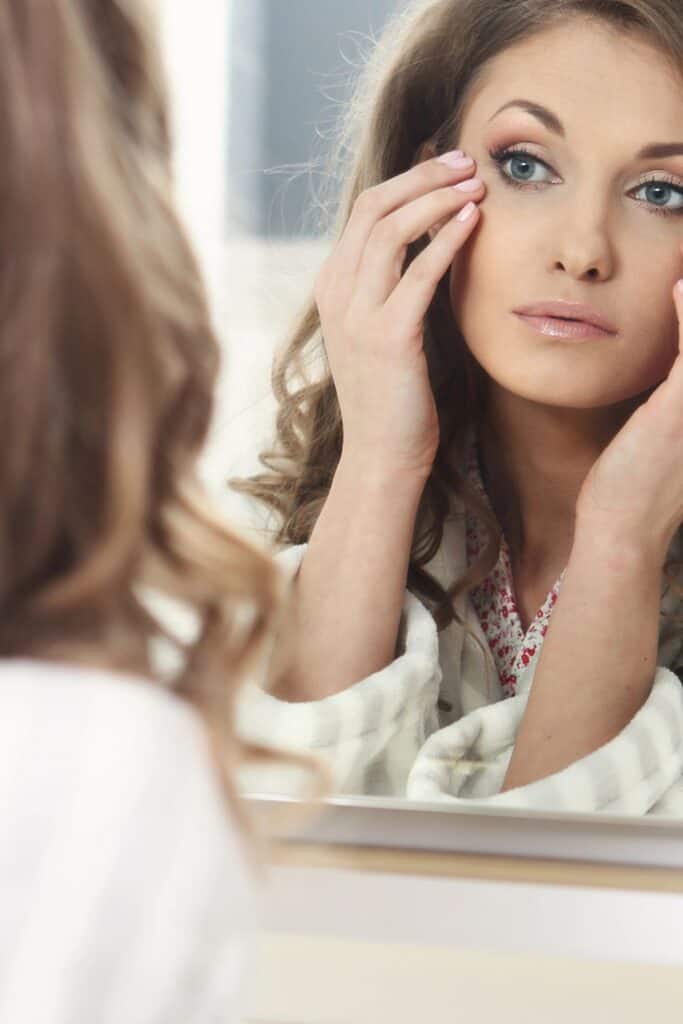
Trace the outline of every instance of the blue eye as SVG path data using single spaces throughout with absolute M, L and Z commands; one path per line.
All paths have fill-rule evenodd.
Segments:
M 671 197 L 671 193 L 678 195 L 680 202 L 678 206 L 671 208 L 667 208 L 661 204 L 658 200 L 651 196 L 655 206 L 660 208 L 653 212 L 674 213 L 683 213 L 683 187 L 677 185 L 672 181 L 664 180 L 656 178 L 651 178 L 644 181 L 637 187 L 636 192 L 645 189 L 650 189 L 655 190 L 660 193 L 664 191 L 664 202 Z
M 538 180 L 533 181 L 530 176 L 522 180 L 512 177 L 507 173 L 503 171 L 503 165 L 509 161 L 516 162 L 517 167 L 526 165 L 527 166 L 535 164 L 540 167 L 544 167 L 549 170 L 548 165 L 532 154 L 522 149 L 515 149 L 510 148 L 491 152 L 490 155 L 494 161 L 498 164 L 501 175 L 504 181 L 516 187 L 523 187 L 528 183 L 535 184 L 539 184 Z M 525 175 L 525 171 L 519 171 L 523 176 Z
M 506 184 L 516 188 L 528 189 L 530 187 L 535 190 L 542 184 L 547 184 L 548 180 L 533 179 L 534 165 L 550 170 L 545 162 L 522 148 L 508 147 L 490 151 L 489 155 L 496 162 L 501 177 Z M 637 200 L 645 204 L 650 212 L 659 215 L 683 214 L 683 186 L 676 184 L 674 180 L 653 177 L 644 181 L 632 191 L 638 192 L 644 189 L 650 190 L 650 200 Z M 673 196 L 679 196 L 679 205 L 674 207 L 663 205 Z M 512 169 L 515 164 L 522 178 L 511 177 Z M 511 163 L 511 174 L 504 170 L 504 164 Z

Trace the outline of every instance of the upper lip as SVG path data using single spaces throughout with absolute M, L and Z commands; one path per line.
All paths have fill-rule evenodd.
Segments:
M 582 321 L 598 327 L 610 333 L 617 333 L 617 328 L 606 318 L 586 304 L 556 300 L 550 300 L 533 303 L 522 307 L 518 307 L 514 312 L 526 315 L 539 316 L 551 316 Z

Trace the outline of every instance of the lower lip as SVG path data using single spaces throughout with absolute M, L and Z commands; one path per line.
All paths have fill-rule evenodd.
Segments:
M 612 332 L 606 331 L 596 326 L 583 321 L 576 321 L 564 320 L 547 316 L 535 316 L 515 313 L 518 318 L 540 333 L 547 336 L 566 339 L 580 339 L 594 337 L 607 337 L 612 336 Z

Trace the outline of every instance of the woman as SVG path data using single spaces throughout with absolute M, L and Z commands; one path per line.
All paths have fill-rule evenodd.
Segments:
M 268 471 L 239 486 L 281 514 L 275 541 L 290 547 L 278 557 L 292 568 L 298 623 L 290 676 L 273 695 L 252 694 L 253 731 L 328 751 L 338 789 L 552 809 L 683 814 L 678 781 L 683 770 L 683 692 L 675 672 L 683 666 L 678 533 L 683 516 L 683 369 L 679 355 L 683 300 L 674 298 L 674 284 L 683 274 L 683 10 L 675 0 L 509 0 L 415 0 L 382 37 L 350 110 L 339 154 L 351 156 L 336 244 L 317 278 L 314 297 L 273 374 L 279 405 L 277 448 L 261 457 Z M 315 379 L 304 370 L 322 344 L 322 367 Z
M 276 621 L 282 587 L 271 560 L 222 523 L 200 488 L 196 467 L 211 415 L 219 352 L 197 266 L 173 207 L 166 99 L 153 25 L 143 4 L 112 0 L 0 0 L 0 131 L 3 153 L 0 198 L 0 318 L 2 323 L 0 405 L 4 442 L 0 456 L 1 617 L 0 622 L 0 803 L 4 815 L 0 848 L 0 1020 L 22 1024 L 236 1021 L 244 964 L 256 924 L 254 836 L 236 798 L 234 771 L 244 757 L 268 754 L 238 742 L 233 721 L 233 695 L 245 672 L 264 673 L 263 640 Z

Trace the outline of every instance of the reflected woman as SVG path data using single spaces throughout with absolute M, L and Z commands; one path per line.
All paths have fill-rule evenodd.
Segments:
M 277 444 L 261 457 L 267 471 L 235 486 L 271 506 L 279 516 L 275 538 L 292 576 L 297 620 L 296 639 L 274 692 L 250 695 L 253 729 L 327 752 L 339 790 L 556 810 L 682 814 L 683 720 L 680 524 L 683 520 L 683 300 L 674 289 L 683 272 L 683 12 L 677 0 L 416 0 L 394 21 L 380 41 L 354 98 L 335 160 L 350 159 L 335 244 L 316 280 L 314 297 L 273 371 L 279 407 Z M 308 369 L 317 352 L 322 355 L 317 376 Z

